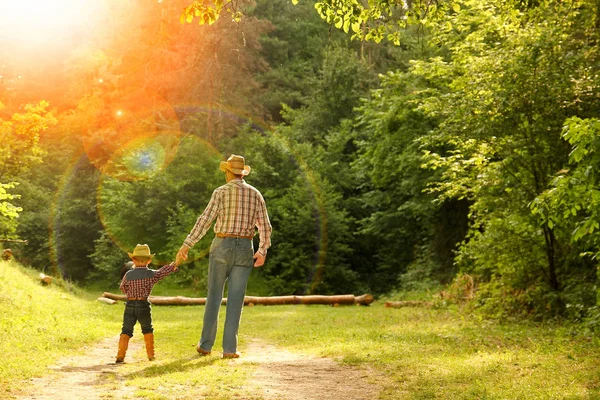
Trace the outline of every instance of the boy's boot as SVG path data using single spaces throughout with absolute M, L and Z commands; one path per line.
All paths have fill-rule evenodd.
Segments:
M 148 334 L 144 334 L 144 337 L 148 358 L 151 362 L 155 359 L 154 348 L 154 337 L 153 333 L 146 333 Z
M 128 343 L 130 339 L 130 336 L 126 334 L 121 334 L 119 340 L 118 351 L 116 359 L 116 363 L 123 363 L 128 347 Z

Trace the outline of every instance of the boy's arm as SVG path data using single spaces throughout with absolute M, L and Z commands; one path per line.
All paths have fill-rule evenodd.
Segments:
M 177 271 L 177 267 L 174 261 L 171 263 L 163 266 L 158 270 L 155 273 L 153 278 L 154 282 L 157 282 L 165 277 L 171 273 Z

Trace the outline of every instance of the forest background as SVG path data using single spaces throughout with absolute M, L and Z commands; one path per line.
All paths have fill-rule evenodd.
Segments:
M 437 294 L 439 302 L 463 301 L 464 285 L 472 279 L 476 290 L 468 305 L 489 318 L 569 319 L 592 331 L 600 330 L 600 299 L 598 257 L 600 253 L 600 119 L 600 2 L 596 0 L 556 1 L 503 1 L 371 2 L 374 13 L 360 20 L 360 2 L 350 0 L 321 2 L 274 0 L 230 3 L 237 7 L 217 18 L 205 8 L 180 17 L 191 1 L 105 1 L 75 30 L 58 39 L 32 35 L 28 46 L 4 36 L 0 39 L 0 236 L 28 242 L 4 242 L 22 263 L 83 285 L 115 287 L 128 252 L 138 243 L 149 243 L 158 264 L 171 261 L 216 187 L 224 182 L 218 163 L 232 153 L 244 155 L 253 172 L 246 180 L 263 192 L 274 229 L 266 265 L 254 273 L 252 290 L 259 295 L 367 293 L 394 298 L 406 293 Z M 172 280 L 195 293 L 204 294 L 210 234 L 193 248 L 192 259 Z

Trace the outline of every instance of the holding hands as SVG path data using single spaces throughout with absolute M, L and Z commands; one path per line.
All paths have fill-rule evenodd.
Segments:
M 182 262 L 186 261 L 188 257 L 189 247 L 185 245 L 182 245 L 177 254 L 175 263 L 176 265 L 180 265 Z

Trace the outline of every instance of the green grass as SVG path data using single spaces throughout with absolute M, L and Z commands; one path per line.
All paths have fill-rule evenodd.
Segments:
M 93 343 L 112 334 L 119 329 L 120 321 L 115 321 L 113 314 L 106 306 L 92 300 L 92 295 L 82 291 L 66 282 L 55 280 L 51 286 L 42 286 L 38 277 L 39 272 L 23 268 L 12 262 L 0 262 L 0 352 L 2 359 L 0 366 L 0 396 L 14 390 L 20 381 L 46 373 L 46 367 L 57 359 L 66 355 L 80 352 L 83 345 Z
M 373 368 L 374 379 L 382 384 L 381 400 L 402 399 L 600 399 L 600 344 L 597 339 L 576 334 L 567 326 L 522 323 L 505 325 L 484 321 L 458 311 L 417 308 L 389 309 L 378 302 L 369 307 L 291 306 L 245 307 L 240 330 L 240 349 L 243 353 L 250 339 L 257 338 L 290 351 L 334 358 L 345 364 Z M 0 313 L 12 308 L 11 325 L 28 332 L 14 337 L 2 318 L 0 349 L 9 355 L 1 365 L 0 384 L 11 388 L 30 375 L 42 373 L 50 359 L 75 352 L 82 344 L 119 334 L 122 307 L 101 305 L 93 301 L 94 295 L 40 287 L 33 279 L 23 279 L 23 270 L 3 265 L 0 278 L 1 299 Z M 177 399 L 207 398 L 220 400 L 237 399 L 255 399 L 247 391 L 253 369 L 252 365 L 219 359 L 221 326 L 213 356 L 201 358 L 196 355 L 195 348 L 200 332 L 204 308 L 200 306 L 178 307 L 154 306 L 153 311 L 157 357 L 155 362 L 136 362 L 125 364 L 119 370 L 126 378 L 125 384 L 135 388 L 134 396 L 150 399 Z M 13 360 L 20 351 L 26 348 L 31 361 L 24 363 Z M 47 317 L 42 332 L 32 321 L 43 314 Z M 119 384 L 108 375 L 104 384 L 107 390 Z M 139 354 L 127 354 L 137 360 L 143 359 L 142 349 Z M 133 340 L 142 341 L 138 325 Z M 35 337 L 33 344 L 42 352 L 32 351 L 31 334 Z M 42 304 L 27 298 L 30 294 Z

